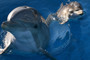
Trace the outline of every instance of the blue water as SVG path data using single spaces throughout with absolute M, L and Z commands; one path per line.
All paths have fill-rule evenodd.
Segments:
M 83 7 L 83 8 L 85 12 L 85 16 L 79 20 L 77 21 L 71 21 L 70 24 L 70 29 L 72 37 L 70 37 L 71 39 L 69 44 L 67 48 L 66 46 L 62 51 L 60 50 L 62 52 L 58 52 L 58 51 L 54 53 L 60 53 L 56 55 L 51 54 L 58 60 L 90 60 L 90 23 L 89 25 L 90 21 L 90 0 L 73 0 L 71 1 L 76 1 L 80 2 Z M 47 18 L 48 15 L 52 13 L 55 13 L 58 9 L 60 6 L 61 2 L 65 3 L 64 4 L 68 1 L 66 0 L 0 0 L 0 24 L 4 21 L 8 20 L 7 19 L 7 17 L 11 10 L 19 6 L 21 6 L 26 5 L 34 8 L 38 10 L 44 18 Z M 20 54 L 19 55 L 15 55 L 11 54 L 12 55 L 6 54 L 4 55 L 0 55 L 0 60 L 49 60 L 48 58 L 42 55 L 29 56 Z M 58 30 L 62 28 L 56 21 L 56 23 L 54 22 L 50 28 L 51 40 L 56 40 L 54 39 L 61 40 L 59 39 L 60 35 L 59 37 L 60 34 L 59 34 L 61 30 L 60 31 Z M 56 42 L 55 46 L 51 47 L 53 48 L 57 47 L 59 44 L 57 43 L 58 41 Z M 2 30 L 0 26 L 0 28 L 0 33 Z M 67 38 L 66 36 L 65 38 Z M 49 49 L 48 51 L 50 51 Z

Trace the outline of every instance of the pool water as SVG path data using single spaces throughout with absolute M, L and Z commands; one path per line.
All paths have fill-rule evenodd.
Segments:
M 90 11 L 90 0 L 71 0 L 71 1 L 77 1 L 80 2 L 83 7 L 84 10 L 85 12 L 85 15 L 82 18 L 77 21 L 71 21 L 69 23 L 70 24 L 70 27 L 67 27 L 65 24 L 64 26 L 59 25 L 58 22 L 52 22 L 52 24 L 51 24 L 49 29 L 50 29 L 50 35 L 52 36 L 50 37 L 52 42 L 53 41 L 56 40 L 56 42 L 54 43 L 54 45 L 52 45 L 52 43 L 50 43 L 51 45 L 50 47 L 51 47 L 51 49 L 50 48 L 47 49 L 49 53 L 50 52 L 52 56 L 54 56 L 57 60 L 90 60 L 90 24 L 89 23 L 90 23 L 90 12 L 89 12 Z M 65 4 L 67 2 L 67 0 L 0 0 L 0 26 L 2 22 L 7 20 L 7 16 L 8 16 L 8 14 L 15 8 L 19 6 L 26 6 L 26 5 L 34 8 L 40 12 L 42 16 L 46 19 L 49 14 L 55 13 L 58 9 L 60 7 L 60 5 L 62 2 Z M 41 55 L 37 55 L 36 53 L 34 56 L 33 54 L 30 54 L 30 56 L 27 55 L 24 55 L 24 54 L 18 54 L 18 55 L 14 55 L 14 54 L 4 54 L 4 55 L 0 55 L 0 60 L 49 60 L 50 59 L 41 54 Z M 64 32 L 63 32 L 64 30 L 66 30 L 66 32 L 65 32 L 66 33 L 66 32 L 69 32 L 71 36 L 71 37 L 68 38 L 67 36 L 68 36 L 68 34 L 66 34 L 66 37 L 62 37 L 65 36 L 64 34 L 63 34 Z M 59 49 L 56 50 L 53 49 L 58 47 L 58 46 L 60 46 Z M 65 41 L 68 42 L 65 46 L 64 43 Z M 1 27 L 0 27 L 0 32 L 4 31 L 1 29 Z M 60 37 L 67 38 L 62 40 L 62 38 Z M 0 38 L 0 41 L 2 41 L 2 37 Z M 66 41 L 66 39 L 69 39 L 70 38 L 70 40 Z M 63 29 L 63 27 L 65 27 L 66 29 Z M 64 48 L 60 47 L 63 46 Z M 63 33 L 60 32 L 62 31 Z M 59 44 L 58 42 L 60 42 Z M 62 29 L 62 30 L 61 30 Z M 63 31 L 62 30 L 63 30 Z M 70 33 L 71 32 L 71 33 Z M 3 35 L 2 35 L 3 36 Z M 1 43 L 1 42 L 0 42 Z M 51 52 L 52 51 L 52 52 Z M 53 51 L 54 51 L 54 52 Z M 53 52 L 53 53 L 52 53 Z

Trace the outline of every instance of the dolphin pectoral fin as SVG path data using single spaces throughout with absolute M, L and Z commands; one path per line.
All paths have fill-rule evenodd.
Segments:
M 0 49 L 0 55 L 3 53 L 4 49 Z
M 7 54 L 10 50 L 11 48 L 12 50 L 12 45 L 11 44 L 7 46 L 3 49 L 0 49 L 0 55 Z
M 6 51 L 8 47 L 3 48 L 5 49 L 0 49 L 0 54 L 4 54 Z
M 60 9 L 62 9 L 64 5 L 63 6 L 63 2 L 62 4 L 61 2 Z
M 42 48 L 40 48 L 40 53 L 41 51 L 44 55 L 52 60 L 56 60 L 56 58 L 55 58 L 48 53 L 47 51 Z

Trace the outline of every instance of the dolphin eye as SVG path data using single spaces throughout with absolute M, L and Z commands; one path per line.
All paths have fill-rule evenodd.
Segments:
M 35 23 L 34 28 L 38 28 L 37 23 L 36 25 Z
M 80 10 L 76 10 L 74 11 L 78 11 Z
M 73 11 L 70 11 L 70 13 L 73 13 Z

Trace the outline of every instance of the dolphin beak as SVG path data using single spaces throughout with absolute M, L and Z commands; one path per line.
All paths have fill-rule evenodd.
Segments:
M 78 13 L 80 15 L 84 14 L 83 13 L 83 10 L 79 10 Z
M 78 15 L 83 15 L 83 10 L 80 10 L 78 11 L 73 12 Z

